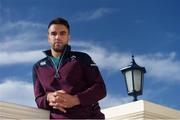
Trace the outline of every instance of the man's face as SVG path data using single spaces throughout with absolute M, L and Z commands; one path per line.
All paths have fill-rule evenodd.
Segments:
M 56 52 L 62 52 L 62 51 L 67 44 L 68 44 L 70 36 L 68 31 L 67 27 L 61 24 L 53 24 L 49 27 L 48 32 L 48 41 L 50 44 L 52 49 Z

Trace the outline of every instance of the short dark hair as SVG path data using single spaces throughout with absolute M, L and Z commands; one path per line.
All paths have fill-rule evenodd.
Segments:
M 48 28 L 49 29 L 52 24 L 61 24 L 67 27 L 67 28 L 70 33 L 70 27 L 68 21 L 66 19 L 59 17 L 54 19 L 49 23 Z

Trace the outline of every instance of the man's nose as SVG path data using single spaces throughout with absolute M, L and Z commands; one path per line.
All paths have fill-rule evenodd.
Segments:
M 59 35 L 58 33 L 56 36 L 56 39 L 60 39 L 61 37 L 60 33 Z

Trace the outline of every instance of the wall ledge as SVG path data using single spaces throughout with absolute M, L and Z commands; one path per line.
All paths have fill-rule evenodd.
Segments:
M 140 100 L 138 101 L 129 103 L 113 107 L 105 109 L 102 110 L 102 111 L 106 116 L 107 119 L 120 119 L 118 120 L 129 119 L 127 120 L 131 119 L 133 120 L 134 119 L 180 119 L 180 111 L 170 108 L 160 105 L 146 101 L 142 100 Z
M 125 120 L 132 120 L 136 119 L 140 120 L 151 119 L 180 119 L 180 111 L 160 105 L 146 101 L 142 100 L 140 100 L 138 101 L 125 104 L 124 104 L 117 106 L 104 109 L 100 110 L 105 114 L 106 118 L 106 119 Z M 0 120 L 7 119 L 49 119 L 49 111 L 33 107 L 26 106 L 12 103 L 2 102 L 0 101 Z
M 0 100 L 0 119 L 49 119 L 49 111 L 48 111 L 41 109 L 40 109 L 33 107 L 26 106 L 12 103 L 2 102 Z

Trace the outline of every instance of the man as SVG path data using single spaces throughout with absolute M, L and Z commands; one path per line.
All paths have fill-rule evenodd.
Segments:
M 75 51 L 71 51 L 70 45 L 68 45 L 70 37 L 70 28 L 67 20 L 63 18 L 56 18 L 49 23 L 48 28 L 48 41 L 52 49 L 44 51 L 46 58 L 42 59 L 35 64 L 33 68 L 34 92 L 35 96 L 35 100 L 39 108 L 50 110 L 50 118 L 53 119 L 86 119 L 84 118 L 91 119 L 104 119 L 105 117 L 103 113 L 101 113 L 100 108 L 98 101 L 106 96 L 106 88 L 104 82 L 96 64 L 91 60 L 90 56 L 85 53 Z

